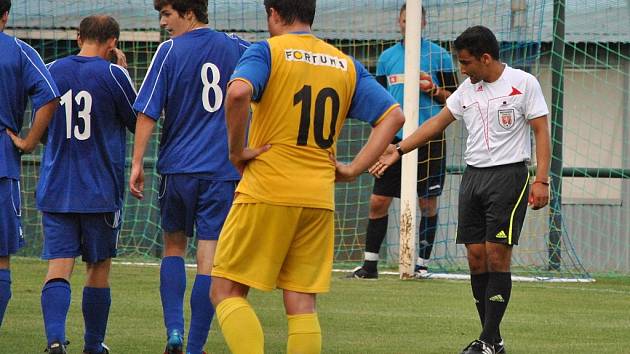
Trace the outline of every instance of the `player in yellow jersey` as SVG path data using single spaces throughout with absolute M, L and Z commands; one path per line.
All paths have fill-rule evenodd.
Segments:
M 223 334 L 232 353 L 264 353 L 264 339 L 261 325 L 246 297 L 250 287 L 268 291 L 277 287 L 283 289 L 285 307 L 288 318 L 288 353 L 319 353 L 321 349 L 321 332 L 316 313 L 316 293 L 328 292 L 333 258 L 334 230 L 334 180 L 352 180 L 373 163 L 405 121 L 398 104 L 371 76 L 359 62 L 312 35 L 311 28 L 315 13 L 315 0 L 264 0 L 271 38 L 252 45 L 241 59 L 231 79 L 226 100 L 226 112 L 231 160 L 243 174 L 234 203 L 220 236 L 214 261 L 211 295 Z M 337 138 L 347 116 L 370 123 L 375 127 L 366 145 L 349 165 L 335 164 L 330 158 L 335 156 Z M 248 142 L 245 138 L 250 102 L 253 111 Z

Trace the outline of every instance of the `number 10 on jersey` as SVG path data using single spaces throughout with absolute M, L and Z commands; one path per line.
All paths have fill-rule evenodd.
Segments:
M 315 142 L 321 149 L 326 149 L 333 145 L 340 106 L 339 94 L 333 89 L 327 87 L 318 92 L 315 100 L 313 125 Z M 306 85 L 294 95 L 294 106 L 301 103 L 301 114 L 298 135 L 296 144 L 299 146 L 307 145 L 311 122 L 312 88 L 310 85 Z M 331 101 L 331 111 L 330 132 L 328 137 L 324 137 L 324 128 L 326 103 L 329 98 Z

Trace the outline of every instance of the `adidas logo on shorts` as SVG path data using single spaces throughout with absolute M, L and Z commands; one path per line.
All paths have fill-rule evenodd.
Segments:
M 505 302 L 504 297 L 503 299 L 502 295 L 498 294 L 499 295 L 495 295 L 489 298 L 490 301 L 497 302 L 501 302 L 501 303 Z

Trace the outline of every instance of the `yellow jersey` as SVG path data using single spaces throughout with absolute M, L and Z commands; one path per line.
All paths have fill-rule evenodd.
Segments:
M 248 133 L 248 146 L 256 148 L 270 143 L 271 148 L 247 164 L 237 190 L 236 203 L 262 202 L 279 205 L 319 208 L 334 210 L 334 194 L 335 166 L 329 156 L 335 156 L 336 143 L 346 118 L 350 111 L 358 119 L 374 124 L 398 105 L 360 64 L 334 47 L 308 33 L 295 33 L 278 36 L 252 45 L 244 55 L 232 76 L 232 80 L 243 80 L 253 87 L 252 117 Z

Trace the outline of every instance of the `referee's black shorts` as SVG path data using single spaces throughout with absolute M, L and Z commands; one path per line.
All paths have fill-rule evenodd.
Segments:
M 445 178 L 446 166 L 446 146 L 444 133 L 442 133 L 435 137 L 426 145 L 418 149 L 417 190 L 418 197 L 423 198 L 441 196 Z M 376 178 L 374 184 L 372 193 L 376 195 L 399 198 L 401 187 L 401 159 L 398 162 L 387 169 L 381 178 Z M 396 137 L 393 142 L 395 144 L 401 140 Z
M 524 222 L 528 200 L 529 184 L 529 173 L 525 162 L 484 168 L 478 168 L 467 166 L 460 185 L 457 236 L 457 244 L 472 244 L 490 242 L 517 245 Z

